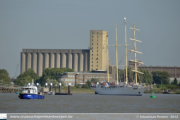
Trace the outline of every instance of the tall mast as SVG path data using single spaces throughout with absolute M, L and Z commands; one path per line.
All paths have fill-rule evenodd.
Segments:
M 118 61 L 117 48 L 117 26 L 115 22 L 115 27 L 116 39 L 116 68 L 117 80 L 117 85 L 118 83 Z
M 108 83 L 109 81 L 109 63 L 108 50 L 108 34 L 106 37 L 107 44 L 106 48 L 107 52 L 107 73 Z
M 127 70 L 127 46 L 126 33 L 126 18 L 124 18 L 125 24 L 125 49 L 126 61 L 126 83 L 128 83 L 128 79 Z
M 144 73 L 137 71 L 137 63 L 139 63 L 144 64 L 142 62 L 138 62 L 137 58 L 136 57 L 136 53 L 138 53 L 142 54 L 142 52 L 137 51 L 136 45 L 136 41 L 138 42 L 142 42 L 140 40 L 136 40 L 135 33 L 135 30 L 141 31 L 140 30 L 135 28 L 135 22 L 133 25 L 133 28 L 130 28 L 134 30 L 134 39 L 130 38 L 132 40 L 134 40 L 134 50 L 130 50 L 133 51 L 135 54 L 135 60 L 130 60 L 133 61 L 135 64 L 135 70 L 131 70 L 134 72 L 135 72 L 135 84 L 137 84 L 137 73 L 144 74 Z
M 135 50 L 134 54 L 135 52 L 135 71 L 137 71 L 137 65 L 136 52 L 137 48 L 136 50 L 136 42 L 134 39 L 134 50 Z M 135 81 L 136 79 L 135 84 L 137 84 L 137 72 L 135 72 Z M 134 38 L 135 39 L 136 39 L 135 34 L 135 23 L 133 24 L 134 30 Z

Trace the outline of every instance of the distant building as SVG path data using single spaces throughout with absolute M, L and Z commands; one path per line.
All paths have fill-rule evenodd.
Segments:
M 64 82 L 66 86 L 67 86 L 70 82 L 71 86 L 75 86 L 76 83 L 76 85 L 79 84 L 84 84 L 89 80 L 90 82 L 92 78 L 96 78 L 99 79 L 100 82 L 107 82 L 107 76 L 106 71 L 94 71 L 90 72 L 66 72 L 61 75 L 60 74 L 58 80 L 59 82 L 64 81 Z M 109 74 L 109 82 L 115 82 L 114 79 L 114 74 Z
M 23 49 L 21 53 L 21 70 L 20 74 L 26 71 L 30 68 L 34 70 L 34 72 L 38 74 L 38 76 L 42 76 L 42 73 L 44 69 L 49 68 L 69 68 L 74 69 L 75 72 L 80 71 L 80 72 L 84 71 L 99 70 L 107 70 L 107 48 L 108 42 L 107 35 L 107 31 L 97 30 L 91 30 L 90 33 L 90 49 Z
M 90 70 L 107 70 L 107 59 L 108 47 L 107 49 L 108 41 L 108 33 L 107 31 L 97 30 L 91 30 L 90 33 Z
M 174 66 L 142 66 L 142 64 L 138 64 L 138 66 L 137 64 L 138 68 L 144 69 L 149 71 L 150 72 L 159 70 L 160 71 L 165 71 L 169 73 L 170 77 L 170 84 L 173 80 L 174 82 L 174 78 L 177 78 L 178 83 L 180 83 L 180 67 Z M 130 61 L 129 62 L 129 67 L 134 67 L 134 62 Z
M 30 68 L 34 70 L 34 72 L 38 74 L 38 76 L 42 76 L 42 73 L 44 69 L 49 68 L 70 68 L 75 70 L 73 71 L 88 71 L 89 69 L 89 49 L 50 49 L 23 49 L 23 51 L 21 53 L 21 73 L 28 70 Z

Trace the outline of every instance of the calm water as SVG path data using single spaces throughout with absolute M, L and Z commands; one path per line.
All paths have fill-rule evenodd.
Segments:
M 150 94 L 146 94 L 142 96 L 112 96 L 104 95 L 86 94 L 82 94 L 64 95 L 46 95 L 44 100 L 40 99 L 36 100 L 26 100 L 20 99 L 17 97 L 19 96 L 14 93 L 0 93 L 0 113 L 180 113 L 180 95 L 176 94 L 156 94 L 156 98 L 150 98 Z

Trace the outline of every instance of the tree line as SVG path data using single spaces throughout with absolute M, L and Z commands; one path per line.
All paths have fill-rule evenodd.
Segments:
M 166 71 L 155 71 L 149 72 L 148 70 L 142 69 L 138 69 L 138 71 L 145 73 L 143 74 L 138 74 L 137 81 L 140 83 L 145 83 L 146 85 L 153 84 L 163 84 L 167 85 L 171 84 L 174 85 L 178 85 L 177 79 L 175 78 L 174 77 L 174 81 L 170 83 L 170 76 L 168 72 Z M 118 72 L 118 78 L 119 82 L 122 81 L 120 82 L 124 82 L 126 77 L 125 72 L 126 70 L 119 69 Z M 128 76 L 128 81 L 130 82 L 134 82 L 135 80 L 135 73 L 131 71 L 132 69 L 133 68 L 128 68 L 127 72 Z
M 33 78 L 35 83 L 40 83 L 43 87 L 45 84 L 46 83 L 50 84 L 51 82 L 55 85 L 56 84 L 58 84 L 58 75 L 63 73 L 66 72 L 74 72 L 74 70 L 69 68 L 48 68 L 44 69 L 44 70 L 41 77 L 38 76 L 34 71 L 35 70 L 29 69 L 26 71 L 20 74 L 14 82 L 16 86 L 17 85 L 23 86 L 27 84 L 27 83 L 31 83 L 32 81 Z
M 10 84 L 11 82 L 9 75 L 9 73 L 4 69 L 0 69 L 0 83 L 5 84 Z
M 33 71 L 35 70 L 30 69 L 20 74 L 14 82 L 16 86 L 17 85 L 23 86 L 25 85 L 32 82 L 32 79 L 34 79 L 35 83 L 39 83 L 44 86 L 46 82 L 48 83 L 53 82 L 54 84 L 58 84 L 58 75 L 63 73 L 66 72 L 74 72 L 74 70 L 69 68 L 45 68 L 41 77 L 40 77 Z M 145 83 L 146 85 L 151 84 L 166 84 L 166 85 L 170 84 L 174 85 L 178 85 L 178 83 L 176 77 L 172 83 L 171 84 L 169 80 L 170 76 L 168 72 L 164 71 L 152 71 L 151 73 L 147 70 L 141 69 L 137 69 L 140 71 L 144 73 L 145 74 L 138 74 L 137 81 L 140 83 Z M 8 72 L 4 69 L 0 69 L 0 83 L 10 84 L 11 83 L 10 78 Z M 119 82 L 124 82 L 125 80 L 126 75 L 125 74 L 125 68 L 124 70 L 120 69 L 118 69 L 118 78 Z M 135 80 L 135 73 L 131 71 L 131 68 L 128 68 L 128 73 L 127 71 L 128 77 L 128 81 L 130 82 L 134 82 Z M 93 79 L 87 83 L 87 85 L 82 86 L 85 88 L 89 86 L 90 86 L 90 82 L 98 83 L 96 82 L 99 80 L 95 80 Z

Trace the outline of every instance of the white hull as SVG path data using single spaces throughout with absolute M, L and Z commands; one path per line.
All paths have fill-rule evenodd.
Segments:
M 92 89 L 97 93 L 100 95 L 120 95 L 135 96 L 142 96 L 142 95 L 144 92 L 144 88 L 142 87 L 117 87 L 113 88 L 105 87 L 104 88 L 98 87 L 91 87 L 91 89 Z

